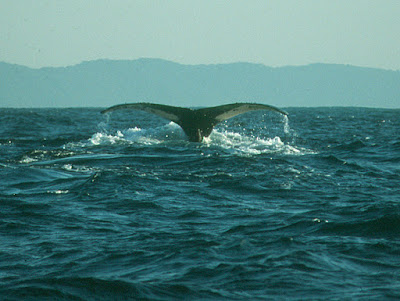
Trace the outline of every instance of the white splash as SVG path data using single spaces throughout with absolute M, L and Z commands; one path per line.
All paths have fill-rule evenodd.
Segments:
M 304 154 L 304 150 L 295 147 L 290 145 L 283 142 L 280 137 L 268 138 L 264 138 L 241 135 L 242 134 L 225 131 L 220 131 L 214 130 L 209 138 L 208 138 L 203 141 L 208 145 L 216 145 L 225 149 L 226 150 L 230 150 L 234 152 L 239 154 L 250 155 L 256 155 L 266 153 L 288 154 L 293 155 L 299 155 Z
M 106 132 L 100 132 L 96 133 L 88 140 L 89 144 L 94 145 L 103 145 L 116 144 L 121 143 L 132 144 L 134 143 L 139 144 L 150 145 L 159 144 L 171 140 L 186 140 L 186 137 L 183 131 L 178 125 L 172 122 L 161 127 L 156 128 L 142 129 L 137 127 L 124 130 L 117 130 L 115 134 L 110 134 Z
M 279 136 L 272 138 L 262 138 L 255 136 L 251 136 L 222 129 L 214 129 L 209 137 L 204 138 L 202 143 L 204 147 L 218 147 L 229 153 L 244 155 L 255 155 L 267 153 L 283 154 L 288 155 L 299 155 L 311 153 L 310 151 L 300 147 L 294 146 L 287 142 L 283 142 Z M 173 141 L 187 141 L 187 138 L 180 126 L 173 122 L 171 122 L 163 126 L 155 128 L 142 129 L 137 127 L 123 130 L 118 130 L 114 133 L 102 132 L 95 133 L 87 142 L 85 146 L 109 145 L 116 144 L 129 144 L 156 145 Z M 290 130 L 288 118 L 284 115 L 284 133 L 289 135 Z
M 92 136 L 89 140 L 90 143 L 94 145 L 114 144 L 125 139 L 123 139 L 123 134 L 119 131 L 114 135 L 110 135 L 103 133 L 97 133 Z

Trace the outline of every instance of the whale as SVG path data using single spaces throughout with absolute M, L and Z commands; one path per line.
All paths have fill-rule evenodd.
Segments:
M 276 112 L 283 115 L 289 115 L 286 112 L 273 106 L 264 104 L 254 103 L 235 103 L 211 107 L 195 109 L 159 104 L 139 102 L 137 103 L 130 103 L 115 105 L 100 112 L 103 114 L 109 113 L 118 110 L 138 110 L 147 112 L 161 117 L 174 122 L 180 126 L 188 138 L 190 142 L 202 142 L 204 137 L 208 137 L 216 125 L 221 122 L 243 113 L 259 110 L 264 110 Z

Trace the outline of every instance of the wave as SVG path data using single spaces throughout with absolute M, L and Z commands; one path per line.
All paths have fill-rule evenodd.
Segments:
M 349 142 L 346 142 L 335 147 L 334 149 L 340 150 L 351 151 L 357 151 L 367 146 L 367 144 L 359 139 L 357 139 L 357 140 Z
M 170 300 L 194 298 L 199 299 L 212 299 L 224 297 L 222 293 L 206 289 L 198 291 L 196 286 L 174 283 L 156 283 L 136 282 L 120 280 L 89 277 L 56 277 L 54 278 L 42 277 L 27 281 L 22 281 L 10 288 L 6 289 L 0 287 L 0 294 L 10 300 L 37 300 L 37 296 L 51 296 L 51 300 L 96 300 L 107 299 L 130 300 Z
M 365 218 L 365 220 L 355 220 L 340 222 L 333 222 L 325 225 L 322 231 L 327 233 L 331 233 L 337 235 L 345 235 L 349 236 L 354 235 L 358 237 L 378 237 L 380 238 L 385 237 L 390 238 L 394 238 L 398 237 L 399 230 L 400 224 L 400 215 L 395 213 L 388 213 L 383 215 L 375 217 Z

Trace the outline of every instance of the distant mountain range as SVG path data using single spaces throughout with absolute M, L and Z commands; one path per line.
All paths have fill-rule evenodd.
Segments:
M 350 106 L 400 108 L 400 71 L 393 71 L 344 65 L 322 64 L 273 68 L 261 64 L 241 63 L 206 65 L 184 65 L 159 59 L 140 59 L 131 61 L 103 60 L 91 61 L 68 67 L 48 67 L 37 69 L 0 62 L 0 107 L 105 107 L 120 103 L 146 101 L 181 106 L 210 106 L 241 101 L 266 103 L 281 107 Z

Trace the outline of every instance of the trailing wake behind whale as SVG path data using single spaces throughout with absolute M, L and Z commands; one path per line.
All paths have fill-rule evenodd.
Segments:
M 201 142 L 204 137 L 208 137 L 211 133 L 214 127 L 219 123 L 233 117 L 250 111 L 261 110 L 265 110 L 274 111 L 287 116 L 287 113 L 275 107 L 269 105 L 253 103 L 237 103 L 198 109 L 193 109 L 150 103 L 132 103 L 130 104 L 122 104 L 113 106 L 101 112 L 102 114 L 111 112 L 116 110 L 127 109 L 132 109 L 139 110 L 154 114 L 177 123 L 183 130 L 191 142 Z

